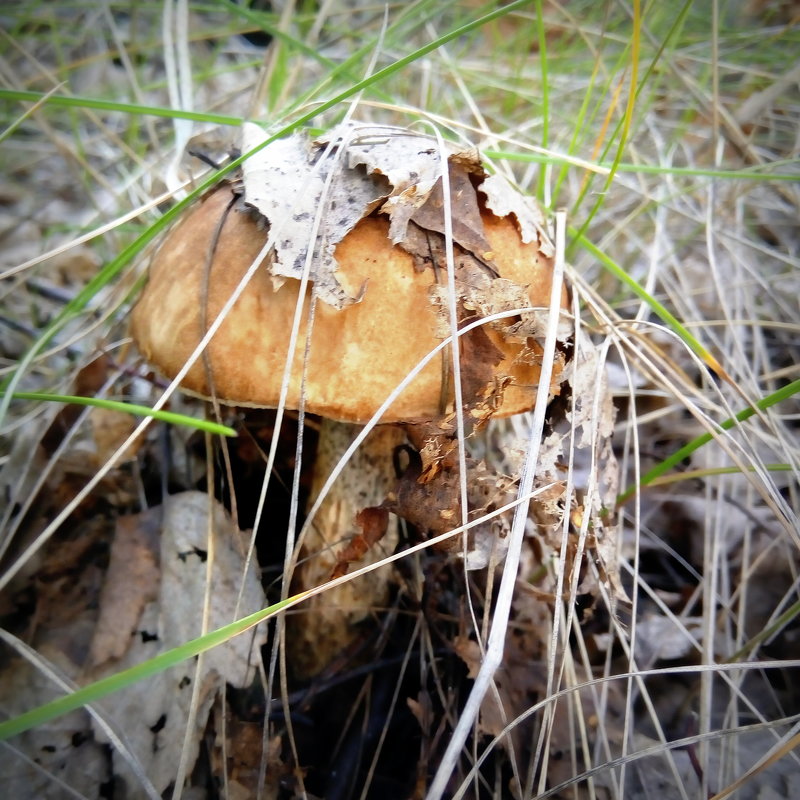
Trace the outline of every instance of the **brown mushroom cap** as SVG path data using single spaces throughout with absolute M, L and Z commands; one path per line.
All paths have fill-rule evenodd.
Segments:
M 435 279 L 433 270 L 416 271 L 411 256 L 388 239 L 388 221 L 379 215 L 362 219 L 335 249 L 338 281 L 355 295 L 367 281 L 363 300 L 339 310 L 319 301 L 316 305 L 305 385 L 306 410 L 335 420 L 365 423 L 406 375 L 441 340 L 436 337 L 437 313 L 429 298 L 429 288 Z M 205 198 L 167 237 L 152 261 L 148 283 L 132 314 L 132 333 L 144 357 L 166 375 L 174 378 L 203 336 L 201 308 L 206 264 L 217 224 L 231 200 L 231 189 L 222 187 Z M 275 407 L 278 403 L 300 283 L 290 279 L 275 291 L 267 264 L 256 272 L 209 345 L 208 353 L 215 393 L 221 402 L 244 406 Z M 208 283 L 207 324 L 214 320 L 267 239 L 249 214 L 231 210 L 224 224 L 215 247 Z M 531 306 L 548 307 L 550 300 L 552 264 L 542 256 L 535 243 L 523 244 L 513 219 L 482 213 L 486 235 L 502 277 L 527 287 Z M 500 331 L 486 328 L 490 338 L 504 355 L 494 374 L 511 378 L 497 413 L 504 416 L 532 408 L 540 368 L 520 360 L 524 345 L 503 341 Z M 441 358 L 434 358 L 384 415 L 382 422 L 429 418 L 439 414 L 443 372 Z M 287 408 L 299 407 L 309 301 L 308 297 L 291 373 Z M 195 363 L 181 384 L 184 389 L 206 397 L 212 395 L 202 358 Z M 555 394 L 561 377 L 555 374 L 552 386 Z M 452 357 L 445 348 L 443 358 Z

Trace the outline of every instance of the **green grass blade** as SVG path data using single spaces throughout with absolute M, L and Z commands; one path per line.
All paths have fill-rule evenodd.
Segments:
M 264 621 L 289 605 L 294 604 L 305 597 L 305 593 L 284 600 L 172 649 L 142 663 L 95 682 L 74 692 L 0 723 L 0 741 L 4 740 L 89 704 L 222 644 Z
M 699 341 L 666 307 L 651 295 L 633 278 L 620 266 L 574 228 L 570 228 L 569 232 L 581 246 L 594 256 L 610 272 L 651 308 L 656 315 L 660 318 L 686 343 L 688 347 L 717 373 L 723 377 L 727 374 L 714 356 Z
M 751 638 L 740 648 L 721 663 L 734 663 L 740 661 L 752 653 L 753 649 L 769 639 L 783 628 L 794 620 L 800 613 L 800 601 L 797 601 L 770 624 Z
M 616 166 L 616 172 L 663 175 L 690 177 L 705 177 L 715 179 L 758 180 L 798 181 L 798 173 L 777 173 L 773 171 L 781 162 L 770 162 L 769 164 L 757 165 L 736 170 L 726 170 L 707 168 L 669 167 L 663 167 L 656 165 L 649 165 L 621 163 Z M 797 165 L 800 161 L 782 162 L 786 166 Z M 600 166 L 610 166 L 601 162 Z
M 136 416 L 144 416 L 151 417 L 162 422 L 193 428 L 215 434 L 231 437 L 237 437 L 237 432 L 232 428 L 212 421 L 199 419 L 174 412 L 152 409 L 147 406 L 101 398 L 55 394 L 39 392 L 15 392 L 12 399 L 20 399 L 97 407 L 129 414 Z
M 233 126 L 241 125 L 242 119 L 238 117 L 207 112 L 195 112 L 160 106 L 151 106 L 79 96 L 70 96 L 32 91 L 0 88 L 0 100 L 4 100 L 35 103 L 43 101 L 45 106 L 54 106 L 70 108 L 103 110 L 109 112 L 119 112 L 131 115 L 141 115 L 189 120 Z
M 744 471 L 738 465 L 728 467 L 721 467 L 694 469 L 667 474 L 651 479 L 648 484 L 651 487 L 663 486 L 688 480 L 701 479 L 722 475 L 740 475 Z M 792 465 L 788 463 L 772 463 L 763 465 L 763 469 L 768 472 L 792 472 Z M 755 466 L 745 467 L 749 472 L 755 472 Z
M 656 479 L 675 467 L 697 450 L 714 439 L 714 435 L 710 433 L 705 433 L 697 437 L 643 475 L 638 486 L 631 486 L 618 496 L 617 501 L 618 506 L 623 504 L 629 500 L 639 488 L 649 485 Z M 796 380 L 756 402 L 755 407 L 747 407 L 732 417 L 721 422 L 718 427 L 718 432 L 729 430 L 739 423 L 743 422 L 755 414 L 757 410 L 764 410 L 786 399 L 800 391 L 800 380 Z
M 616 165 L 616 172 L 621 173 L 678 177 L 701 177 L 716 179 L 776 181 L 798 182 L 797 172 L 775 172 L 776 167 L 798 167 L 800 160 L 783 160 L 731 170 L 695 167 L 682 167 L 640 164 L 622 162 Z M 523 153 L 504 150 L 488 149 L 481 151 L 488 157 L 494 160 L 506 160 L 514 162 L 550 164 L 576 167 L 584 169 L 594 167 L 598 173 L 608 174 L 612 166 L 610 162 L 601 161 L 593 162 L 584 162 L 569 155 L 530 153 Z

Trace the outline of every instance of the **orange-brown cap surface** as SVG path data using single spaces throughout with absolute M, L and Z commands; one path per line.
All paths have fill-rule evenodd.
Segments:
M 406 374 L 441 341 L 435 334 L 442 322 L 429 294 L 436 277 L 433 270 L 416 271 L 411 255 L 387 239 L 389 225 L 384 216 L 374 215 L 361 220 L 336 247 L 337 280 L 354 295 L 365 285 L 362 301 L 337 309 L 322 302 L 316 303 L 304 386 L 306 410 L 335 420 L 366 423 Z M 202 309 L 206 271 L 209 265 L 206 325 L 213 321 L 268 238 L 249 214 L 231 209 L 215 243 L 213 234 L 233 195 L 225 185 L 205 198 L 167 237 L 152 261 L 148 282 L 132 314 L 132 333 L 145 358 L 167 376 L 175 377 L 204 334 Z M 289 278 L 275 291 L 267 263 L 258 269 L 207 348 L 210 375 L 201 358 L 194 364 L 181 385 L 188 391 L 207 397 L 214 393 L 222 401 L 233 405 L 273 407 L 278 403 L 300 283 Z M 499 218 L 484 210 L 482 218 L 493 261 L 502 276 L 525 287 L 532 306 L 547 307 L 550 301 L 552 265 L 535 244 L 523 244 L 512 217 Z M 502 396 L 501 416 L 528 410 L 533 404 L 539 369 L 529 356 L 539 345 L 504 342 L 501 331 L 487 328 L 488 335 L 505 356 L 495 368 L 498 380 L 511 379 Z M 448 349 L 433 359 L 383 416 L 383 422 L 434 417 L 441 411 L 443 360 L 452 358 Z M 308 329 L 309 291 L 292 367 L 287 408 L 299 407 Z M 560 378 L 553 377 L 554 394 Z

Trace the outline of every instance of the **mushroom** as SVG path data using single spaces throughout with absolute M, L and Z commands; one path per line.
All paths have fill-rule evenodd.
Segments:
M 380 205 L 368 210 L 335 245 L 336 282 L 353 301 L 339 306 L 317 301 L 310 330 L 307 322 L 312 288 L 308 286 L 300 335 L 293 357 L 286 408 L 297 409 L 303 400 L 305 411 L 322 417 L 311 502 L 355 436 L 402 380 L 448 333 L 442 307 L 445 269 L 420 268 L 426 254 L 412 253 L 390 240 L 390 219 Z M 169 377 L 177 374 L 265 244 L 268 235 L 258 216 L 236 199 L 237 188 L 226 184 L 207 195 L 167 236 L 151 263 L 148 281 L 132 313 L 132 335 L 146 360 Z M 337 563 L 337 553 L 357 530 L 355 516 L 364 508 L 380 504 L 394 486 L 393 450 L 406 439 L 403 429 L 391 423 L 438 419 L 453 408 L 452 380 L 447 369 L 451 357 L 446 347 L 440 359 L 432 359 L 393 403 L 331 489 L 307 533 L 295 579 L 297 589 L 307 589 L 327 580 Z M 255 273 L 210 342 L 204 359 L 195 363 L 181 382 L 185 391 L 236 406 L 277 407 L 300 285 L 294 278 L 276 280 L 269 261 Z M 353 639 L 353 626 L 388 599 L 388 583 L 378 570 L 312 599 L 305 621 L 289 630 L 296 672 L 314 674 Z M 519 214 L 499 216 L 482 203 L 470 225 L 481 226 L 488 248 L 477 256 L 476 270 L 517 289 L 532 307 L 548 307 L 550 300 L 552 262 L 539 241 L 522 242 Z M 531 409 L 538 379 L 540 346 L 518 320 L 512 336 L 508 325 L 487 326 L 481 342 L 493 358 L 478 371 L 486 386 L 485 396 L 470 399 L 469 411 L 483 403 L 489 414 L 504 416 Z M 490 289 L 485 302 L 466 289 L 458 301 L 466 317 L 484 316 L 495 307 Z M 395 523 L 378 553 L 368 552 L 357 567 L 372 563 L 397 544 Z M 465 176 L 451 165 L 452 184 L 456 189 Z M 436 230 L 424 230 L 424 241 L 444 240 Z M 557 394 L 561 376 L 555 374 L 551 394 Z M 436 205 L 436 192 L 428 186 L 429 198 Z M 425 214 L 410 217 L 425 222 Z

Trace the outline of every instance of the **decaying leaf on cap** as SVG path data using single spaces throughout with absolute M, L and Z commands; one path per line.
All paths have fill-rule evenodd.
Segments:
M 335 247 L 352 231 L 358 221 L 370 213 L 372 205 L 382 197 L 387 188 L 379 176 L 355 175 L 349 170 L 340 169 L 340 150 L 328 156 L 304 134 L 298 133 L 276 141 L 243 163 L 244 201 L 260 213 L 270 225 L 280 229 L 275 241 L 269 269 L 278 280 L 287 278 L 302 279 L 309 247 L 316 248 L 316 258 L 309 277 L 314 283 L 317 296 L 325 302 L 338 308 L 356 301 L 357 297 L 347 292 L 336 279 Z M 247 152 L 268 139 L 266 132 L 257 125 L 246 123 L 243 127 L 243 150 Z M 315 217 L 321 208 L 325 208 L 316 241 L 310 234 Z M 333 170 L 337 179 L 328 188 L 325 184 Z
M 487 175 L 477 150 L 446 145 L 442 154 L 434 138 L 388 126 L 340 125 L 314 142 L 301 132 L 272 143 L 243 163 L 244 203 L 258 211 L 268 223 L 280 229 L 268 269 L 277 280 L 302 277 L 311 247 L 315 252 L 309 276 L 318 298 L 338 308 L 361 300 L 365 285 L 349 291 L 337 279 L 336 247 L 364 217 L 378 213 L 389 218 L 389 238 L 412 256 L 417 269 L 435 268 L 440 291 L 446 264 L 444 243 L 446 207 L 449 211 L 455 254 L 456 290 L 467 320 L 470 311 L 481 311 L 483 316 L 529 305 L 524 283 L 500 277 L 486 232 L 487 217 L 480 205 L 492 210 L 495 218 L 513 217 L 522 242 L 536 243 L 544 259 L 552 258 L 553 250 L 537 207 L 512 189 L 500 175 Z M 243 150 L 247 152 L 267 140 L 267 133 L 249 122 L 243 126 Z M 449 206 L 445 199 L 442 158 L 447 162 Z M 319 215 L 317 239 L 308 236 L 312 221 Z M 446 304 L 441 306 L 441 331 L 447 327 Z M 507 321 L 495 323 L 495 328 L 515 324 Z

